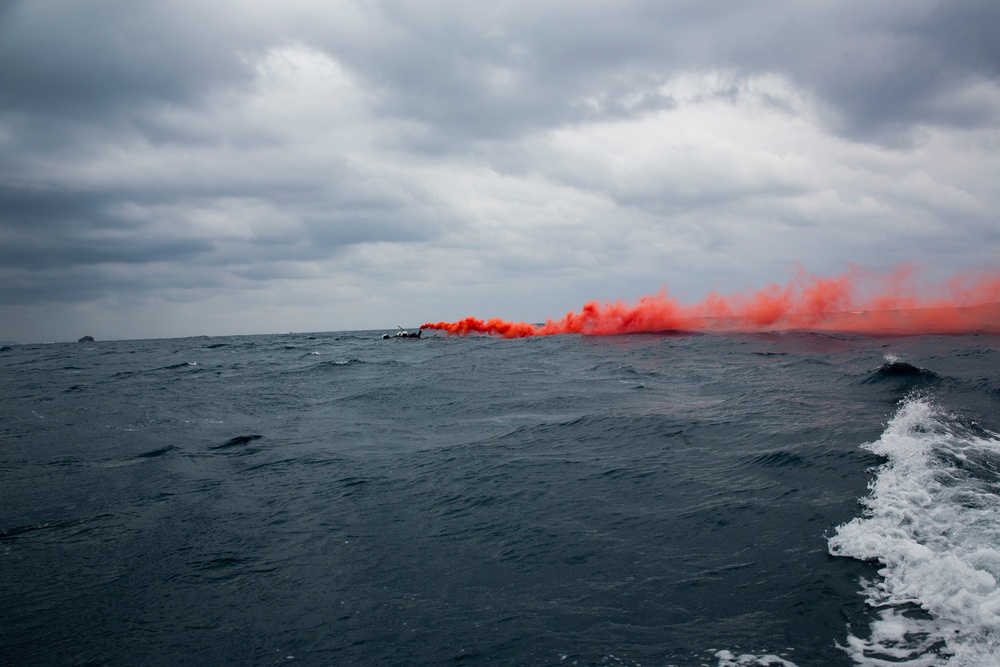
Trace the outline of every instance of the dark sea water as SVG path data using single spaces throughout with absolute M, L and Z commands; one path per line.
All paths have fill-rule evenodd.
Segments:
M 510 340 L 482 337 L 381 340 L 382 331 L 12 346 L 0 352 L 0 663 L 12 665 L 712 665 L 1000 665 L 1000 339 L 987 337 L 874 338 L 807 334 L 563 336 Z

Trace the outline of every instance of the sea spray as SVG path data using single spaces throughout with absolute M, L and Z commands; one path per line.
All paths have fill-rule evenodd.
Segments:
M 880 617 L 873 622 L 868 639 L 851 634 L 844 648 L 858 664 L 969 665 L 1000 664 L 1000 480 L 1000 438 L 995 434 L 964 426 L 946 414 L 924 395 L 905 399 L 879 439 L 864 448 L 887 459 L 870 485 L 871 494 L 862 501 L 865 514 L 839 527 L 829 541 L 830 554 L 881 563 L 880 580 L 862 582 L 869 605 L 880 608 Z

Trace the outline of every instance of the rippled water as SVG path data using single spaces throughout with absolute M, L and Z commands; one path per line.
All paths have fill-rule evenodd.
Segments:
M 341 333 L 15 346 L 0 351 L 0 653 L 9 664 L 313 664 L 736 665 L 847 665 L 909 660 L 916 664 L 983 664 L 996 657 L 1000 614 L 1000 521 L 995 510 L 1000 471 L 1000 340 L 988 337 L 864 338 L 808 334 L 563 336 L 509 340 L 480 337 L 382 341 L 381 332 Z

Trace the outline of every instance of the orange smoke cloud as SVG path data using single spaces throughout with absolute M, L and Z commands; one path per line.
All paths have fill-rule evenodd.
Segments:
M 855 268 L 844 274 L 828 278 L 801 272 L 785 286 L 771 285 L 755 291 L 725 296 L 713 292 L 696 304 L 683 304 L 664 292 L 640 298 L 634 305 L 620 301 L 610 303 L 588 302 L 579 310 L 541 325 L 470 317 L 454 322 L 425 323 L 421 328 L 443 330 L 450 335 L 489 334 L 511 338 L 570 333 L 597 335 L 669 331 L 709 331 L 742 332 L 792 330 L 859 333 L 878 335 L 1000 333 L 1000 273 L 962 273 L 939 285 L 918 286 L 913 269 L 904 266 L 889 274 L 878 274 Z

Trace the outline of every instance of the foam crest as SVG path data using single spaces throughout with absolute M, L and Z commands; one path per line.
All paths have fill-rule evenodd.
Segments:
M 718 667 L 797 667 L 795 664 L 776 655 L 769 654 L 765 655 L 743 654 L 738 656 L 727 650 L 721 650 L 714 655 L 719 659 Z
M 828 542 L 831 554 L 882 563 L 879 582 L 863 582 L 868 604 L 883 608 L 867 640 L 851 635 L 845 648 L 857 663 L 868 665 L 971 665 L 1000 664 L 1000 465 L 1000 437 L 988 432 L 973 433 L 945 415 L 926 397 L 912 397 L 902 404 L 878 441 L 863 446 L 888 460 L 880 466 L 864 501 L 865 514 L 839 527 Z

